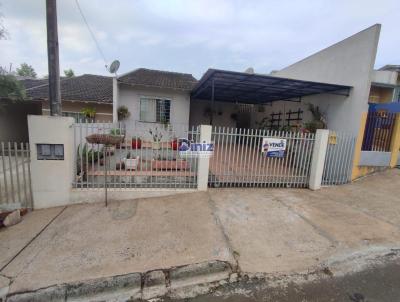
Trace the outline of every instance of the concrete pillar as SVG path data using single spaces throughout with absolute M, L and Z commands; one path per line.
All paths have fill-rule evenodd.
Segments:
M 363 112 L 361 118 L 360 126 L 358 135 L 356 141 L 354 152 L 353 161 L 352 175 L 351 180 L 353 180 L 359 177 L 360 173 L 359 163 L 360 163 L 362 145 L 364 136 L 367 118 L 368 114 L 367 112 Z
M 309 183 L 309 188 L 312 190 L 316 190 L 320 189 L 322 181 L 323 172 L 326 154 L 329 135 L 329 130 L 318 129 L 316 133 L 314 147 L 311 162 L 310 178 Z
M 118 102 L 119 94 L 117 78 L 115 77 L 113 77 L 113 121 L 114 123 L 118 122 Z
M 396 116 L 395 123 L 393 129 L 391 140 L 390 151 L 391 149 L 390 167 L 393 168 L 397 165 L 398 158 L 399 154 L 400 142 L 400 113 L 397 113 Z
M 34 203 L 34 208 L 44 208 L 64 205 L 69 203 L 74 173 L 74 168 L 73 131 L 72 126 L 74 122 L 73 117 L 46 116 L 28 115 L 28 125 L 30 148 L 31 170 L 31 178 Z M 37 154 L 37 144 L 62 144 L 64 147 L 64 159 L 50 160 L 39 160 Z
M 198 186 L 198 190 L 202 191 L 206 191 L 208 187 L 209 164 L 209 157 L 202 157 L 200 156 L 198 160 L 198 167 L 197 176 Z M 200 142 L 204 142 L 209 143 L 211 142 L 211 137 L 212 127 L 209 125 L 201 125 L 200 128 Z

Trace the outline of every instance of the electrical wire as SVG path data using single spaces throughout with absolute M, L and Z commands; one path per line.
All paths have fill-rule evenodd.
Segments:
M 108 69 L 107 61 L 103 52 L 101 49 L 100 45 L 97 40 L 92 30 L 87 21 L 86 17 L 85 17 L 81 8 L 79 4 L 78 0 L 75 0 L 75 2 L 82 18 L 87 28 L 91 35 L 92 39 L 93 39 L 100 54 L 104 61 L 106 69 Z

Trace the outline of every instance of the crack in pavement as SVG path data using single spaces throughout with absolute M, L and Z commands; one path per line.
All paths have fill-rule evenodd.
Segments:
M 31 245 L 31 243 L 43 233 L 66 209 L 67 207 L 66 205 L 62 210 L 45 225 L 38 233 L 21 248 L 19 252 L 14 255 L 6 264 L 1 267 L 0 272 L 4 271 L 4 269 L 14 261 L 27 247 Z
M 208 199 L 208 203 L 210 207 L 215 222 L 222 235 L 227 246 L 232 256 L 236 263 L 236 267 L 232 269 L 235 272 L 241 272 L 241 270 L 238 257 L 237 258 L 237 253 L 234 248 L 230 240 L 220 219 L 217 214 L 217 207 L 215 202 L 212 198 L 210 192 L 207 192 Z
M 290 211 L 299 217 L 308 224 L 321 236 L 328 240 L 332 245 L 336 246 L 340 244 L 340 242 L 333 238 L 329 233 L 324 230 L 320 228 L 310 220 L 294 209 L 289 205 L 287 204 L 282 200 L 280 198 L 274 197 L 274 200 L 278 201 L 280 203 Z

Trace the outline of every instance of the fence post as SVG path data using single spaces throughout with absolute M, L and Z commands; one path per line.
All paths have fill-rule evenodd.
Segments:
M 309 187 L 312 190 L 317 190 L 321 188 L 322 178 L 325 160 L 327 148 L 328 139 L 329 135 L 329 130 L 318 129 L 315 136 L 315 141 L 312 155 L 310 172 Z
M 117 76 L 116 76 L 114 77 L 113 78 L 113 122 L 116 123 L 118 122 L 118 106 L 119 92 L 118 87 Z
M 209 157 L 202 157 L 200 156 L 198 160 L 198 167 L 197 176 L 198 186 L 198 190 L 202 191 L 206 191 L 208 187 L 209 164 Z M 200 128 L 200 142 L 205 142 L 210 143 L 211 141 L 212 126 L 208 125 L 201 125 Z
M 30 148 L 31 166 L 31 179 L 34 204 L 33 208 L 45 208 L 65 205 L 70 202 L 70 196 L 74 174 L 74 158 L 73 141 L 74 139 L 72 126 L 74 122 L 72 117 L 28 115 L 28 125 Z M 42 161 L 44 153 L 38 158 L 38 144 L 42 144 L 51 145 L 55 144 L 63 146 L 63 158 L 56 159 L 52 158 Z M 50 153 L 55 154 L 55 148 L 50 147 Z
M 400 144 L 400 113 L 397 113 L 396 116 L 391 139 L 390 151 L 391 151 L 390 167 L 392 168 L 396 166 L 397 164 L 399 152 Z
M 360 126 L 358 135 L 356 141 L 355 147 L 354 149 L 353 166 L 352 171 L 351 180 L 353 180 L 357 178 L 359 174 L 359 164 L 361 156 L 362 147 L 364 136 L 366 125 L 368 113 L 367 112 L 363 112 L 361 118 Z

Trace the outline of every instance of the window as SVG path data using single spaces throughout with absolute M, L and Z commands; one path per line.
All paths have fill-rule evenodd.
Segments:
M 171 101 L 168 99 L 156 98 L 152 98 L 142 97 L 140 100 L 140 121 L 146 122 L 169 123 L 170 121 L 170 115 Z

